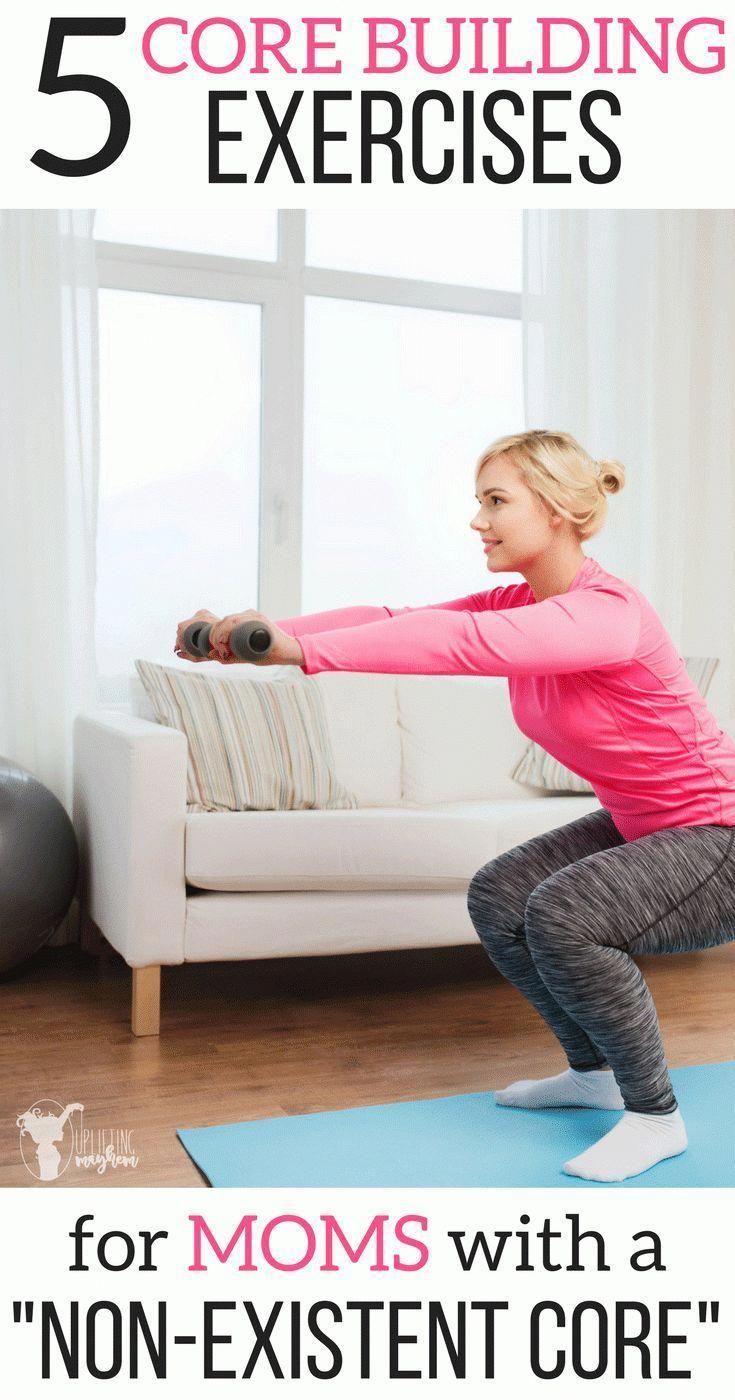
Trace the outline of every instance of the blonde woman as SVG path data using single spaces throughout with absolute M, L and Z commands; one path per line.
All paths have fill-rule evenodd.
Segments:
M 621 490 L 626 473 L 618 461 L 597 462 L 566 432 L 530 431 L 498 439 L 482 454 L 476 469 L 477 511 L 470 524 L 483 548 L 488 572 L 518 572 L 524 581 L 421 608 L 353 607 L 270 623 L 275 643 L 262 664 L 297 664 L 308 674 L 324 670 L 508 676 L 512 712 L 520 729 L 593 786 L 601 808 L 499 855 L 476 872 L 469 885 L 467 909 L 492 963 L 530 1000 L 558 1038 L 569 1062 L 565 1072 L 544 1079 L 517 1081 L 495 1095 L 498 1103 L 516 1108 L 585 1107 L 623 1110 L 621 1118 L 597 1143 L 563 1165 L 564 1173 L 598 1181 L 622 1181 L 686 1150 L 686 1131 L 669 1076 L 654 1002 L 633 955 L 680 952 L 714 946 L 735 939 L 735 742 L 719 728 L 654 609 L 638 589 L 608 572 L 581 548 L 606 520 L 606 494 Z M 237 622 L 264 615 L 250 611 L 213 621 L 210 656 L 229 662 L 228 635 Z M 477 735 L 478 745 L 494 742 L 490 733 Z

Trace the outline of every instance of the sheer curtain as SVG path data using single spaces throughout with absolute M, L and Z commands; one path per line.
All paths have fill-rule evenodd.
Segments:
M 641 587 L 661 616 L 681 654 L 719 655 L 721 664 L 712 686 L 711 705 L 720 718 L 735 714 L 735 549 L 735 212 L 728 210 L 539 210 L 524 214 L 524 364 L 527 425 L 568 428 L 594 455 L 619 457 L 629 472 L 623 493 L 609 499 L 608 522 L 585 547 L 606 567 Z
M 97 702 L 94 634 L 95 547 L 98 479 L 97 299 L 92 210 L 0 210 L 0 494 L 3 536 L 0 548 L 0 591 L 3 609 L 3 661 L 0 670 L 0 752 L 26 768 L 53 791 L 72 815 L 72 726 L 75 713 Z

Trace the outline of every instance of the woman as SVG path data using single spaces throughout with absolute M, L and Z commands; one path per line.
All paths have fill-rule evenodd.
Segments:
M 308 674 L 324 670 L 507 675 L 513 714 L 520 729 L 592 785 L 602 808 L 507 851 L 478 870 L 468 887 L 470 917 L 491 960 L 531 1001 L 560 1041 L 569 1062 L 565 1072 L 544 1079 L 517 1081 L 495 1095 L 498 1103 L 526 1109 L 569 1106 L 623 1109 L 622 1117 L 601 1139 L 562 1167 L 569 1174 L 600 1181 L 621 1181 L 687 1149 L 687 1134 L 668 1073 L 655 1006 L 632 954 L 672 953 L 713 946 L 735 939 L 735 742 L 718 727 L 652 606 L 638 589 L 607 572 L 580 547 L 605 522 L 605 494 L 620 491 L 626 475 L 619 462 L 594 462 L 572 436 L 564 432 L 532 431 L 498 439 L 481 455 L 476 472 L 477 512 L 470 524 L 482 540 L 488 572 L 519 572 L 526 581 L 421 608 L 353 607 L 270 623 L 275 645 L 261 664 L 297 664 Z M 250 611 L 213 621 L 210 656 L 229 663 L 228 637 L 237 622 L 264 615 Z

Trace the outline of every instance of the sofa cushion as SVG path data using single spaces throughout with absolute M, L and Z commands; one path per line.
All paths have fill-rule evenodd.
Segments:
M 430 808 L 406 806 L 338 811 L 241 812 L 189 815 L 186 821 L 185 880 L 197 888 L 220 891 L 275 890 L 336 890 L 465 888 L 476 870 L 496 855 L 532 835 L 559 826 L 600 806 L 595 799 L 572 797 L 444 803 Z
M 227 811 L 356 808 L 356 799 L 333 773 L 333 757 L 321 694 L 307 679 L 247 682 L 199 673 L 195 667 L 188 673 L 147 661 L 134 662 L 160 723 L 184 732 L 188 741 L 187 809 L 196 812 L 219 813 Z
M 396 679 L 393 674 L 323 672 L 308 677 L 297 667 L 224 666 L 214 661 L 196 662 L 196 672 L 235 681 L 263 682 L 286 678 L 316 688 L 321 697 L 333 755 L 334 776 L 355 798 L 358 806 L 377 806 L 397 804 L 401 798 L 401 747 L 397 720 Z M 152 720 L 158 718 L 140 678 L 136 675 L 129 680 L 130 706 L 133 714 Z M 191 675 L 194 669 L 191 663 L 171 657 L 170 669 Z
M 148 658 L 152 663 L 186 675 L 193 674 L 196 666 L 196 675 L 226 676 L 228 680 L 238 679 L 275 681 L 285 677 L 307 679 L 299 668 L 283 666 L 259 667 L 255 665 L 229 666 L 225 669 L 220 662 L 204 660 L 195 663 L 173 655 L 169 658 L 163 656 Z M 128 706 L 132 715 L 154 722 L 159 722 L 155 708 L 139 675 L 135 673 L 128 676 Z
M 498 853 L 509 850 L 536 836 L 601 808 L 601 804 L 595 796 L 567 794 L 542 797 L 541 801 L 535 803 L 527 798 L 497 805 L 503 809 L 498 813 Z
M 533 796 L 510 777 L 510 769 L 521 756 L 528 741 L 515 724 L 509 702 L 506 677 L 398 675 L 397 680 L 398 718 L 402 748 L 403 800 L 425 803 Z
M 401 748 L 398 724 L 395 675 L 351 672 L 322 672 L 303 679 L 313 682 L 321 694 L 331 741 L 336 776 L 357 798 L 358 806 L 390 806 L 401 801 Z

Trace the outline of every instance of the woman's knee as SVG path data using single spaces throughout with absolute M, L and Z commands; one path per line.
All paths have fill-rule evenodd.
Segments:
M 586 872 L 571 867 L 555 873 L 534 889 L 527 901 L 525 911 L 526 941 L 532 960 L 543 979 L 558 997 L 573 982 L 583 984 L 592 970 L 601 966 L 597 958 L 598 949 L 611 947 L 608 929 L 608 920 L 604 902 L 591 905 L 589 886 Z
M 536 886 L 527 899 L 524 912 L 524 920 L 527 944 L 532 955 L 553 951 L 558 954 L 567 946 L 585 943 L 584 923 L 578 919 L 579 902 L 576 891 L 565 878 L 561 880 L 558 871 Z
M 470 881 L 467 893 L 467 906 L 470 917 L 478 933 L 485 934 L 494 930 L 503 931 L 513 917 L 504 891 L 504 884 L 497 861 L 491 861 L 479 869 Z
M 473 924 L 484 920 L 493 906 L 493 896 L 495 883 L 492 874 L 492 861 L 488 864 L 480 868 L 470 880 L 467 892 L 467 905 Z
M 489 862 L 478 870 L 470 881 L 467 894 L 467 905 L 470 917 L 478 933 L 484 942 L 491 941 L 496 936 L 500 938 L 516 937 L 523 932 L 523 910 L 525 896 L 518 866 L 513 864 L 513 852 L 507 852 Z

